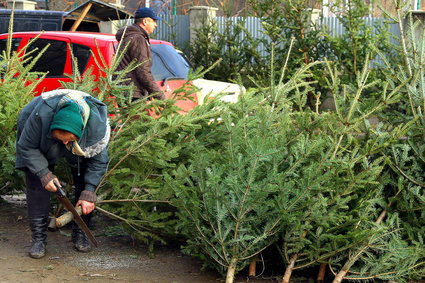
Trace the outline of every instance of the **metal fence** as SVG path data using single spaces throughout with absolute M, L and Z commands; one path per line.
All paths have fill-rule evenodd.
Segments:
M 189 44 L 190 38 L 190 34 L 189 15 L 161 15 L 162 20 L 157 22 L 158 26 L 155 31 L 151 38 L 168 41 L 175 45 L 177 48 L 183 49 Z
M 268 36 L 265 35 L 264 32 L 265 31 L 261 23 L 261 19 L 256 17 L 217 17 L 218 32 L 225 32 L 226 24 L 230 23 L 234 25 L 238 24 L 243 26 L 244 31 L 241 32 L 239 40 L 243 40 L 247 33 L 253 38 L 264 39 L 269 40 Z M 267 53 L 263 44 L 264 43 L 260 43 L 257 47 L 257 51 L 263 56 L 267 55 Z
M 190 37 L 190 30 L 189 15 L 162 15 L 162 21 L 158 21 L 158 26 L 152 38 L 169 41 L 179 48 L 183 49 L 189 45 Z M 243 22 L 246 30 L 253 38 L 265 38 L 264 30 L 261 23 L 261 19 L 254 17 L 217 17 L 218 30 L 220 32 L 224 31 L 227 22 L 230 22 L 234 24 Z M 345 30 L 342 24 L 336 17 L 326 17 L 318 20 L 317 24 L 326 26 L 327 29 L 332 36 L 336 37 L 344 34 Z M 385 21 L 381 18 L 376 18 L 368 17 L 363 19 L 372 27 L 376 27 L 376 25 L 382 25 Z M 397 25 L 393 24 L 389 24 L 389 30 L 396 38 L 400 37 L 400 32 Z M 260 44 L 258 52 L 264 53 L 263 47 Z M 376 32 L 377 28 L 372 28 L 372 32 Z
M 178 48 L 183 48 L 189 44 L 190 38 L 190 32 L 189 15 L 160 15 L 162 20 L 157 22 L 158 25 L 154 33 L 150 37 L 154 39 L 162 40 L 170 42 Z M 131 24 L 135 21 L 132 19 L 125 20 L 121 20 L 116 24 L 117 28 L 127 25 Z
M 334 17 L 324 17 L 326 18 L 319 19 L 317 23 L 325 26 L 330 34 L 334 37 L 342 36 L 345 32 L 345 30 L 344 26 L 340 22 L 338 18 Z M 377 32 L 377 30 L 376 26 L 381 26 L 383 25 L 385 20 L 381 18 L 365 17 L 364 20 L 368 25 L 372 27 L 372 32 Z M 399 28 L 397 24 L 389 24 L 388 29 L 395 37 L 400 37 L 400 32 Z

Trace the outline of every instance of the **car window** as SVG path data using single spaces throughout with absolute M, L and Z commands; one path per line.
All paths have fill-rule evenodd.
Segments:
M 172 78 L 176 78 L 187 79 L 189 68 L 188 63 L 179 55 L 174 47 L 169 45 L 163 44 L 151 44 L 152 62 L 152 75 L 156 81 L 161 81 Z
M 193 67 L 188 58 L 182 51 L 178 50 L 176 50 L 177 52 L 182 58 L 185 62 L 187 66 L 191 69 L 193 69 Z
M 36 72 L 48 72 L 47 77 L 62 77 L 64 73 L 67 55 L 67 44 L 65 41 L 61 41 L 48 39 L 36 39 L 27 49 L 27 53 L 37 48 L 39 50 L 31 54 L 31 57 L 35 57 L 45 46 L 50 45 L 46 51 L 42 55 L 38 60 L 31 70 L 31 71 Z
M 14 50 L 15 52 L 19 46 L 20 42 L 21 42 L 21 38 L 14 38 L 12 39 L 11 54 Z M 0 53 L 1 57 L 3 55 L 3 51 L 6 51 L 7 47 L 7 39 L 1 39 L 0 42 Z
M 91 54 L 90 52 L 90 48 L 84 45 L 83 45 L 72 43 L 71 45 L 72 53 L 74 57 L 77 61 L 78 70 L 80 74 L 83 74 L 84 70 L 85 70 Z

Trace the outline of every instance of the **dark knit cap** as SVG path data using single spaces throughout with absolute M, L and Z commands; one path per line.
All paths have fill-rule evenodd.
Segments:
M 82 116 L 80 112 L 79 107 L 76 103 L 66 102 L 62 107 L 54 116 L 50 129 L 50 131 L 57 129 L 67 131 L 71 133 L 80 138 L 82 134 L 84 126 Z

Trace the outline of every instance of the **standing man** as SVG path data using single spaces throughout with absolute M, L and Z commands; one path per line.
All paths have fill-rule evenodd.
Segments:
M 53 180 L 58 180 L 52 172 L 59 159 L 65 157 L 70 165 L 75 187 L 75 198 L 76 206 L 82 206 L 82 218 L 88 225 L 95 206 L 96 196 L 95 190 L 106 170 L 108 161 L 107 146 L 110 135 L 110 129 L 107 112 L 107 106 L 95 98 L 83 92 L 66 89 L 61 89 L 44 93 L 40 96 L 33 99 L 19 114 L 17 127 L 16 158 L 16 168 L 23 170 L 26 178 L 28 218 L 32 234 L 32 246 L 29 252 L 31 258 L 40 258 L 44 256 L 46 251 L 48 219 L 50 208 L 50 195 L 57 190 Z M 84 232 L 74 223 L 72 231 L 72 239 L 77 250 L 81 252 L 87 252 L 92 249 Z
M 117 70 L 119 71 L 124 69 L 134 60 L 138 63 L 143 63 L 136 68 L 128 73 L 127 76 L 130 80 L 128 83 L 132 82 L 135 86 L 135 90 L 133 94 L 133 99 L 139 99 L 151 95 L 157 99 L 165 99 L 165 96 L 156 83 L 152 75 L 151 70 L 152 61 L 150 49 L 149 35 L 154 31 L 157 26 L 156 20 L 157 21 L 161 19 L 156 16 L 153 10 L 149 8 L 139 8 L 136 12 L 134 22 L 133 24 L 122 28 L 116 33 L 116 38 L 120 43 L 120 49 L 125 50 L 125 54 L 123 56 L 121 61 L 118 66 Z

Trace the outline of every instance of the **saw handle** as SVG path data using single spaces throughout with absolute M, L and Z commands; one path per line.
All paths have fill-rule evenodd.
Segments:
M 57 196 L 62 198 L 66 196 L 65 192 L 62 188 L 62 187 L 59 182 L 55 179 L 54 178 L 53 182 L 57 189 L 56 194 L 59 195 Z

